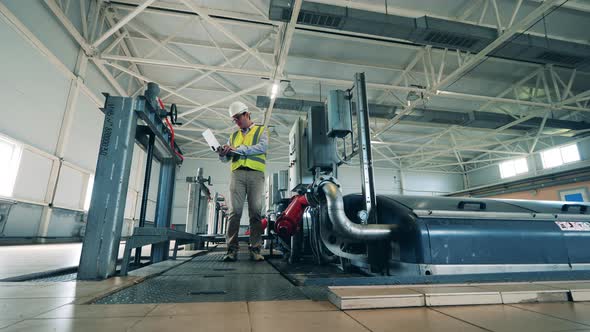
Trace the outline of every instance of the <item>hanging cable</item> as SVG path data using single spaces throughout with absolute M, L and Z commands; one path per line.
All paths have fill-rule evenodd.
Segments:
M 165 121 L 170 131 L 171 135 L 170 141 L 170 145 L 175 154 L 183 161 L 184 161 L 184 156 L 180 153 L 177 150 L 175 146 L 175 136 L 174 129 L 168 118 L 167 114 L 165 117 Z M 166 110 L 164 104 L 160 98 L 158 96 L 158 100 L 160 107 L 164 110 Z

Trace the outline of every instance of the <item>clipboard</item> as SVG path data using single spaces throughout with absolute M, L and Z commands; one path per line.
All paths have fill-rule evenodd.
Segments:
M 207 143 L 215 153 L 216 152 L 222 147 L 218 141 L 210 129 L 206 129 L 202 134 Z

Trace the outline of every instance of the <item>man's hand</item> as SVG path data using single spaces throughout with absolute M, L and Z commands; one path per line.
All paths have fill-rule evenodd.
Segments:
M 235 148 L 228 145 L 224 145 L 219 151 L 219 155 L 223 157 L 237 150 Z

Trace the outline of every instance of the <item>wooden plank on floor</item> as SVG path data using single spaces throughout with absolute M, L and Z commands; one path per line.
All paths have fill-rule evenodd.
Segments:
M 564 282 L 548 282 L 542 283 L 542 285 L 556 289 L 560 288 L 569 290 L 571 295 L 571 299 L 575 302 L 579 302 L 590 301 L 590 282 L 586 281 Z
M 411 287 L 410 289 L 423 293 L 425 297 L 426 306 L 444 306 L 467 305 L 496 304 L 502 304 L 502 299 L 499 292 L 495 291 L 491 291 L 472 286 L 457 287 L 439 286 L 434 287 Z
M 478 287 L 483 289 L 500 292 L 502 303 L 506 304 L 527 303 L 552 302 L 568 302 L 569 289 L 565 288 L 558 289 L 538 284 L 532 284 L 512 284 L 490 285 L 479 285 Z
M 329 299 L 334 305 L 343 310 L 350 309 L 366 309 L 435 306 L 447 306 L 470 305 L 530 303 L 551 302 L 584 301 L 590 301 L 590 282 L 585 281 L 577 282 L 560 282 L 498 283 L 451 285 L 407 285 L 330 287 Z
M 424 296 L 416 291 L 404 288 L 378 287 L 365 288 L 363 287 L 330 287 L 328 298 L 331 302 L 341 310 L 356 309 L 398 308 L 403 307 L 421 307 L 425 305 Z

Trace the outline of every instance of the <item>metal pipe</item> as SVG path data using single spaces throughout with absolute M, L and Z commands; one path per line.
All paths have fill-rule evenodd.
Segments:
M 359 161 L 361 170 L 362 190 L 367 218 L 362 220 L 363 224 L 377 224 L 377 221 L 375 212 L 377 203 L 374 185 L 374 176 L 372 160 L 371 141 L 371 137 L 369 123 L 368 104 L 365 77 L 364 73 L 355 73 L 355 91 L 357 111 L 357 121 L 358 133 L 357 137 L 359 146 Z
M 141 205 L 140 210 L 139 227 L 144 227 L 147 210 L 147 206 L 149 194 L 149 188 L 151 176 L 151 172 L 153 161 L 153 153 L 155 142 L 155 135 L 150 134 L 147 148 L 146 167 L 144 178 L 142 197 Z M 141 247 L 136 248 L 134 262 L 137 266 L 141 261 Z
M 147 148 L 146 167 L 144 178 L 142 197 L 141 207 L 140 212 L 139 227 L 144 227 L 145 224 L 145 220 L 147 212 L 147 206 L 149 194 L 149 190 L 153 160 L 153 153 L 155 137 L 154 135 L 149 135 L 149 140 Z
M 216 192 L 215 198 L 214 205 L 215 203 L 214 214 L 214 219 L 213 226 L 212 230 L 208 230 L 208 233 L 211 234 L 218 234 L 218 227 L 219 219 L 219 215 L 221 211 L 220 207 L 221 207 L 219 202 L 218 201 L 218 195 Z
M 194 210 L 193 221 L 193 228 L 190 232 L 196 234 L 202 232 L 201 227 L 202 220 L 200 219 L 201 215 L 201 198 L 203 181 L 203 168 L 197 168 L 197 180 L 196 185 L 199 187 L 196 191 L 196 209 Z
M 357 224 L 348 219 L 345 213 L 343 198 L 339 188 L 335 183 L 328 181 L 320 184 L 320 189 L 325 195 L 327 206 L 328 214 L 332 223 L 335 232 L 347 238 L 358 240 L 372 241 L 379 240 L 385 240 L 390 239 L 395 231 L 397 231 L 398 226 L 390 224 L 371 224 L 365 225 L 361 224 Z

